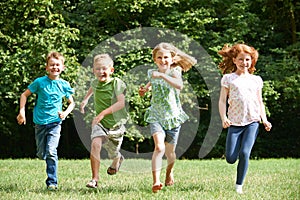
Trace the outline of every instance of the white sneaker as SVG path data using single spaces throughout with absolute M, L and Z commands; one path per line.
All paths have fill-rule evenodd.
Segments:
M 236 191 L 238 194 L 243 194 L 242 186 L 244 185 L 239 185 L 237 184 L 235 185 Z

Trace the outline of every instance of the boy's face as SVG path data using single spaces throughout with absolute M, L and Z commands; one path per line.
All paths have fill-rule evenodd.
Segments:
M 100 82 L 105 82 L 109 80 L 110 78 L 110 77 L 114 71 L 114 68 L 113 67 L 105 66 L 95 63 L 97 64 L 94 64 L 93 70 L 94 74 Z
M 46 70 L 48 73 L 49 78 L 51 79 L 55 79 L 59 78 L 59 76 L 65 68 L 64 64 L 63 64 L 62 60 L 54 58 L 50 58 L 48 61 L 46 68 Z
M 154 58 L 154 61 L 158 67 L 159 70 L 158 71 L 163 73 L 170 68 L 171 64 L 173 63 L 173 59 L 171 53 L 169 51 L 165 51 L 159 50 L 156 54 Z

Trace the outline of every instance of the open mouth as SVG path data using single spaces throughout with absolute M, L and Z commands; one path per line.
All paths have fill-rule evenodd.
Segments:
M 60 72 L 60 69 L 56 68 L 57 69 L 52 69 L 51 72 L 55 73 L 56 72 Z

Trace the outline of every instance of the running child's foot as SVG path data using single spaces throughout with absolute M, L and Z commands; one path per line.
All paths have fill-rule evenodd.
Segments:
M 98 185 L 96 180 L 93 180 L 89 181 L 86 185 L 86 187 L 91 188 L 97 188 Z
M 172 172 L 167 178 L 166 176 L 165 182 L 165 186 L 170 186 L 174 185 L 174 177 Z
M 152 186 L 152 192 L 155 193 L 157 193 L 160 189 L 161 191 L 163 186 L 160 182 L 160 184 L 156 184 Z
M 239 194 L 243 194 L 242 185 L 240 185 L 236 184 L 235 187 L 237 193 Z

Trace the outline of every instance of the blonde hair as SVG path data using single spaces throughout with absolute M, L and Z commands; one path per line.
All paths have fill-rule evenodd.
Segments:
M 245 44 L 236 44 L 231 47 L 230 48 L 228 44 L 225 44 L 223 48 L 218 52 L 223 58 L 222 62 L 219 63 L 219 68 L 221 69 L 222 73 L 223 74 L 235 72 L 237 69 L 236 65 L 233 62 L 233 58 L 235 58 L 237 57 L 239 53 L 246 53 L 250 55 L 252 60 L 252 62 L 250 68 L 248 69 L 249 73 L 253 74 L 256 69 L 255 66 L 258 59 L 258 51 L 252 47 Z
M 62 64 L 64 64 L 65 60 L 64 56 L 58 52 L 54 51 L 50 52 L 49 52 L 46 57 L 46 63 L 48 66 L 48 61 L 52 58 L 54 58 L 62 61 Z
M 109 67 L 113 67 L 114 63 L 111 57 L 107 54 L 99 54 L 95 56 L 94 59 L 94 66 L 95 64 L 95 63 L 105 66 Z
M 170 51 L 172 57 L 174 62 L 173 63 L 171 66 L 172 67 L 180 66 L 184 72 L 188 71 L 191 67 L 197 63 L 197 60 L 193 57 L 183 52 L 177 48 L 173 45 L 169 43 L 159 43 L 152 51 L 152 57 L 154 61 L 156 55 L 158 51 Z

